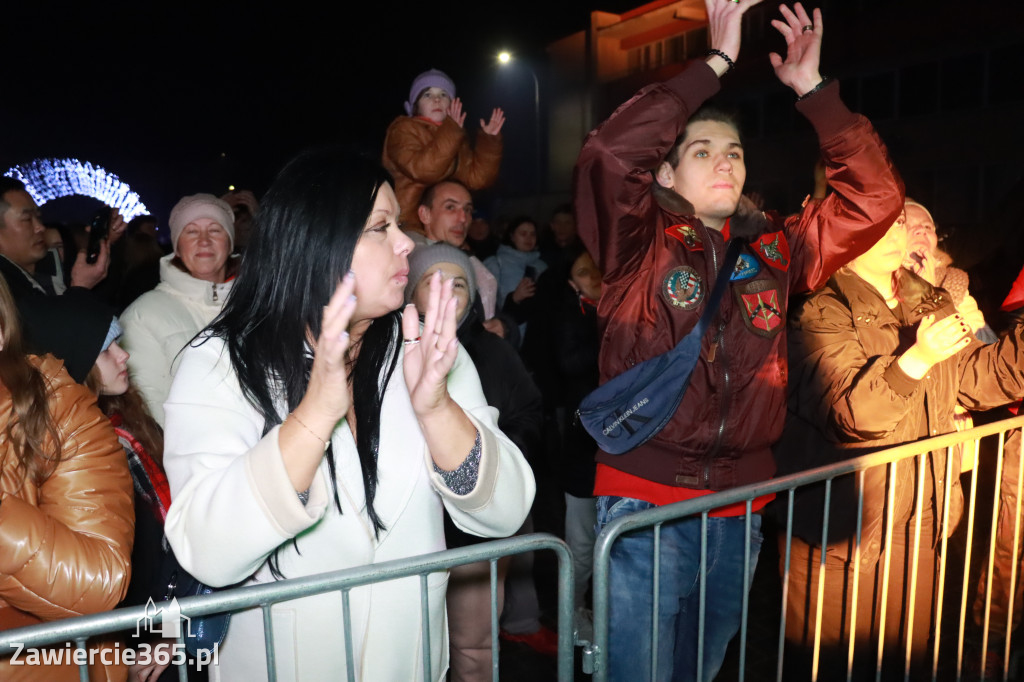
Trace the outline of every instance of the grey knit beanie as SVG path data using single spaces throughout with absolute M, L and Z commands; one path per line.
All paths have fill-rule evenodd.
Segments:
M 407 304 L 413 301 L 415 291 L 426 271 L 438 263 L 449 263 L 455 265 L 461 269 L 466 277 L 469 295 L 469 302 L 467 312 L 475 299 L 477 291 L 474 269 L 467 253 L 444 242 L 439 242 L 426 246 L 417 246 L 409 256 L 409 273 L 407 286 L 405 292 L 405 300 Z

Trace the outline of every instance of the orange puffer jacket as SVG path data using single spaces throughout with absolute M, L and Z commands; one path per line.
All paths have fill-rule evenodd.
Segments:
M 40 487 L 24 479 L 17 467 L 17 456 L 8 438 L 0 438 L 0 631 L 29 625 L 112 609 L 123 598 L 129 581 L 134 528 L 132 482 L 125 454 L 107 417 L 97 408 L 95 396 L 86 388 L 74 383 L 59 360 L 49 356 L 28 358 L 42 372 L 50 388 L 49 409 L 62 441 L 62 461 Z M 78 679 L 77 669 L 17 665 L 6 659 L 0 661 L 0 680 L 47 680 Z M 12 395 L 0 384 L 0 426 L 4 427 L 12 417 Z M 124 679 L 123 667 L 103 668 L 97 664 L 90 679 Z
M 381 163 L 393 177 L 404 229 L 422 233 L 423 229 L 417 214 L 418 205 L 423 192 L 428 187 L 447 179 L 457 179 L 472 191 L 491 186 L 497 180 L 503 147 L 501 135 L 490 135 L 478 132 L 475 149 L 471 148 L 466 131 L 449 116 L 439 125 L 423 117 L 400 116 L 393 121 L 387 130 Z

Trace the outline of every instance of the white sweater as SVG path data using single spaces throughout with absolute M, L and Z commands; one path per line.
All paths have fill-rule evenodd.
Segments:
M 162 427 L 165 423 L 163 404 L 168 395 L 181 349 L 219 314 L 234 281 L 216 284 L 198 279 L 170 264 L 175 254 L 169 254 L 160 260 L 160 284 L 153 290 L 142 295 L 121 314 L 120 323 L 124 331 L 121 344 L 130 355 L 128 366 L 133 384 L 143 397 L 151 414 Z
M 346 421 L 340 422 L 332 437 L 341 514 L 333 502 L 326 457 L 313 480 L 307 505 L 300 502 L 285 473 L 276 427 L 263 436 L 264 422 L 243 396 L 221 339 L 213 339 L 185 350 L 166 404 L 165 462 L 173 499 L 166 523 L 166 534 L 182 566 L 210 585 L 272 582 L 267 559 L 278 548 L 278 564 L 285 577 L 297 577 L 444 550 L 442 504 L 462 529 L 486 537 L 510 536 L 520 527 L 532 503 L 535 487 L 531 470 L 519 450 L 497 429 L 497 411 L 487 405 L 469 355 L 462 348 L 448 379 L 449 392 L 478 428 L 483 444 L 477 487 L 465 497 L 453 494 L 436 473 L 411 406 L 400 357 L 384 397 L 378 461 L 378 489 L 374 505 L 386 528 L 376 539 L 366 513 L 361 471 L 355 443 Z M 423 679 L 419 579 L 411 578 L 353 589 L 350 598 L 357 679 L 368 682 Z M 331 593 L 280 604 L 272 609 L 278 680 L 344 679 L 346 666 L 341 594 Z M 234 615 L 211 679 L 248 681 L 267 679 L 261 611 L 256 609 Z M 445 609 L 446 572 L 429 575 L 431 680 L 444 679 L 448 655 Z

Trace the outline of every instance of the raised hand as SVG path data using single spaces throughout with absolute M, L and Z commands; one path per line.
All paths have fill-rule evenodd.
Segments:
M 819 69 L 821 41 L 823 32 L 822 15 L 820 9 L 813 9 L 813 21 L 808 15 L 801 4 L 797 1 L 791 10 L 784 4 L 779 8 L 784 20 L 774 20 L 770 23 L 783 35 L 787 44 L 787 54 L 785 60 L 777 53 L 773 52 L 768 55 L 777 76 L 782 83 L 793 89 L 798 96 L 802 96 L 821 83 L 822 79 Z
M 91 289 L 104 280 L 107 275 L 110 257 L 110 242 L 105 239 L 100 242 L 100 250 L 97 260 L 92 264 L 88 264 L 86 250 L 80 250 L 72 267 L 71 276 L 71 286 Z
M 483 132 L 489 135 L 497 135 L 500 131 L 505 121 L 505 118 L 503 110 L 499 108 L 495 108 L 488 122 L 485 124 L 483 119 L 480 119 L 480 125 Z
M 120 213 L 119 209 L 114 208 L 111 213 L 110 224 L 108 234 L 108 241 L 111 246 L 124 235 L 127 225 Z
M 957 313 L 937 321 L 934 314 L 925 316 L 919 324 L 916 343 L 898 358 L 899 365 L 908 376 L 920 380 L 936 364 L 954 355 L 968 346 L 973 338 L 971 330 L 961 314 Z
M 462 110 L 462 101 L 457 97 L 449 104 L 448 116 L 452 118 L 459 127 L 463 127 L 466 115 Z
M 708 17 L 710 41 L 711 48 L 722 51 L 735 62 L 739 54 L 741 39 L 741 24 L 742 16 L 752 7 L 761 2 L 761 0 L 740 0 L 736 3 L 732 0 L 705 0 L 706 9 Z
M 456 315 L 457 302 L 452 293 L 454 279 L 442 280 L 438 270 L 431 277 L 429 283 L 429 294 L 422 331 L 415 305 L 408 305 L 403 312 L 402 327 L 403 331 L 404 357 L 403 369 L 414 411 L 420 419 L 448 406 L 450 399 L 447 388 L 447 377 L 454 364 L 458 350 Z
M 355 284 L 354 275 L 350 272 L 338 285 L 322 315 L 321 331 L 314 347 L 314 359 L 306 393 L 296 410 L 304 424 L 323 440 L 328 440 L 336 424 L 347 414 L 350 403 L 345 355 L 349 345 L 349 334 L 347 329 L 356 305 L 356 300 L 353 294 Z

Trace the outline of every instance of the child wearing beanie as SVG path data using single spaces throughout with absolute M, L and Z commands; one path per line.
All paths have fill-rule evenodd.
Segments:
M 425 188 L 450 178 L 457 179 L 473 191 L 491 186 L 497 179 L 502 153 L 501 129 L 505 119 L 501 109 L 494 109 L 488 122 L 480 119 L 480 130 L 476 137 L 475 148 L 471 146 L 464 125 L 466 114 L 462 112 L 462 103 L 456 96 L 455 85 L 447 75 L 434 68 L 418 75 L 413 81 L 405 107 L 406 115 L 397 117 L 387 129 L 381 163 L 393 177 L 404 229 L 408 231 L 425 234 L 416 212 L 420 199 Z

